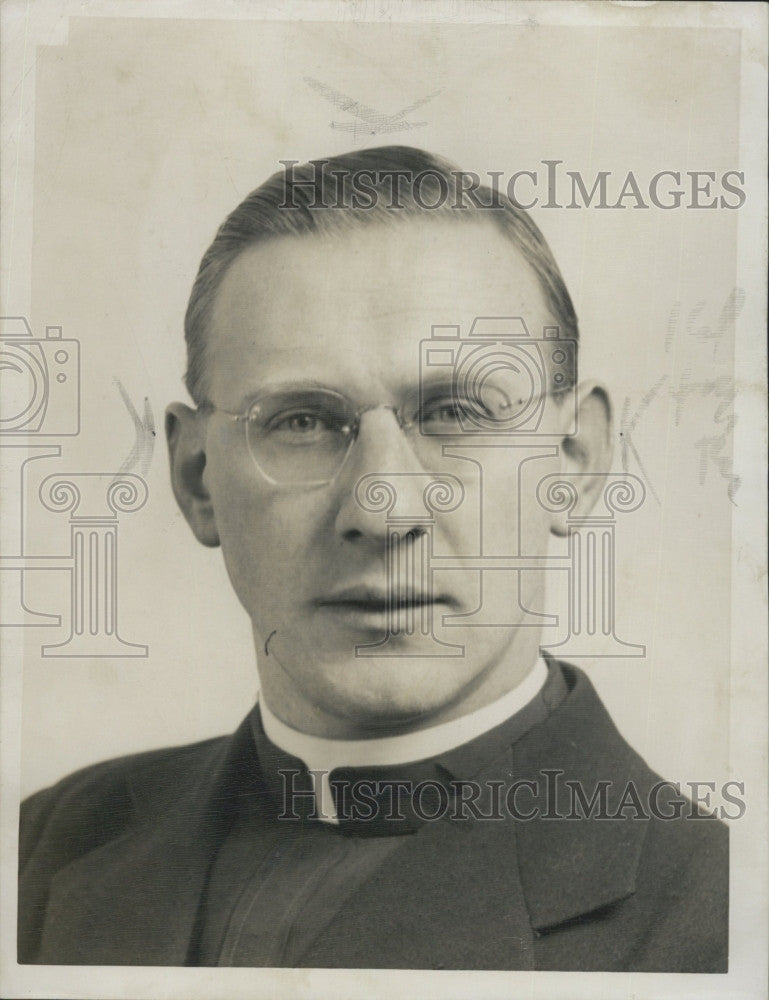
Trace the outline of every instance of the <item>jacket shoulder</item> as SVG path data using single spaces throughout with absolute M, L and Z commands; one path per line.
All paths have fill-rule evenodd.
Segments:
M 22 873 L 33 856 L 43 846 L 49 855 L 56 843 L 60 863 L 66 863 L 120 834 L 140 812 L 152 811 L 154 805 L 174 799 L 185 790 L 228 737 L 219 737 L 192 744 L 154 750 L 115 758 L 82 768 L 49 787 L 35 793 L 22 802 L 20 812 L 19 863 Z
M 109 760 L 77 771 L 50 787 L 34 794 L 23 802 L 20 810 L 19 865 L 18 962 L 35 962 L 46 916 L 50 887 L 58 874 L 87 855 L 143 824 L 150 824 L 199 782 L 201 773 L 213 765 L 230 741 L 227 736 L 190 745 L 156 750 Z

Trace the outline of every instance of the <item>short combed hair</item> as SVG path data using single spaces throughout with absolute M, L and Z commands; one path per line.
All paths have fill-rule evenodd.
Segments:
M 483 218 L 493 225 L 515 246 L 539 278 L 546 303 L 565 337 L 578 341 L 577 318 L 570 296 L 553 256 L 541 232 L 526 211 L 497 190 L 479 185 L 467 189 L 462 178 L 468 176 L 447 160 L 410 146 L 389 146 L 355 151 L 298 166 L 292 165 L 276 173 L 247 196 L 224 221 L 202 259 L 192 290 L 185 317 L 185 336 L 187 347 L 187 370 L 184 383 L 198 406 L 207 401 L 206 341 L 217 292 L 230 265 L 248 247 L 284 236 L 321 235 L 355 230 L 372 225 L 399 225 L 412 218 L 453 218 L 458 222 Z M 362 205 L 356 179 L 366 174 L 366 191 L 372 204 Z M 393 176 L 410 177 L 412 184 L 397 184 L 398 205 L 392 205 Z

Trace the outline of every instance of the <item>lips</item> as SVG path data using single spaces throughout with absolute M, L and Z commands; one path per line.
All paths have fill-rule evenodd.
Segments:
M 415 591 L 410 592 L 405 588 L 395 588 L 391 591 L 387 589 L 367 587 L 349 587 L 322 598 L 316 602 L 322 606 L 341 605 L 347 605 L 371 608 L 385 607 L 389 605 L 409 605 L 446 602 L 446 597 L 442 595 L 432 595 Z
M 351 626 L 367 629 L 401 631 L 419 627 L 417 620 L 429 615 L 437 609 L 444 611 L 457 609 L 458 603 L 452 596 L 442 593 L 433 595 L 404 587 L 389 589 L 381 587 L 353 586 L 338 590 L 317 600 L 316 606 L 344 621 Z

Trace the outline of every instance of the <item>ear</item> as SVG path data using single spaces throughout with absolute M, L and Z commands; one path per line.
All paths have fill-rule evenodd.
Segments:
M 219 545 L 219 538 L 212 501 L 204 481 L 204 472 L 206 464 L 204 429 L 202 414 L 177 401 L 168 406 L 165 417 L 165 428 L 168 445 L 172 486 L 176 500 L 197 539 L 204 545 L 211 547 Z
M 576 387 L 576 434 L 564 436 L 560 442 L 561 460 L 561 471 L 565 474 L 581 473 L 578 499 L 576 504 L 570 511 L 553 515 L 550 528 L 554 534 L 564 537 L 567 533 L 567 517 L 586 516 L 594 506 L 598 495 L 605 485 L 604 473 L 608 472 L 613 452 L 613 443 L 611 434 L 612 416 L 609 395 L 604 387 L 594 382 L 585 382 Z

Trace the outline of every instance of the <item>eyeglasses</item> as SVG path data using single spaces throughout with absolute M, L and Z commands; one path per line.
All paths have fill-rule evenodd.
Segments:
M 248 447 L 255 465 L 267 481 L 275 485 L 323 486 L 331 482 L 342 467 L 357 437 L 364 413 L 380 409 L 392 411 L 418 459 L 429 470 L 443 457 L 443 445 L 468 434 L 509 434 L 528 429 L 527 422 L 532 420 L 532 409 L 543 404 L 544 396 L 521 396 L 519 379 L 515 388 L 501 379 L 459 391 L 455 385 L 429 386 L 420 390 L 418 397 L 397 408 L 384 404 L 358 407 L 345 396 L 331 389 L 318 387 L 282 387 L 265 391 L 253 399 L 242 414 L 228 411 L 206 402 L 200 406 L 201 411 L 216 412 L 244 425 Z M 571 386 L 555 389 L 553 394 L 567 391 Z

